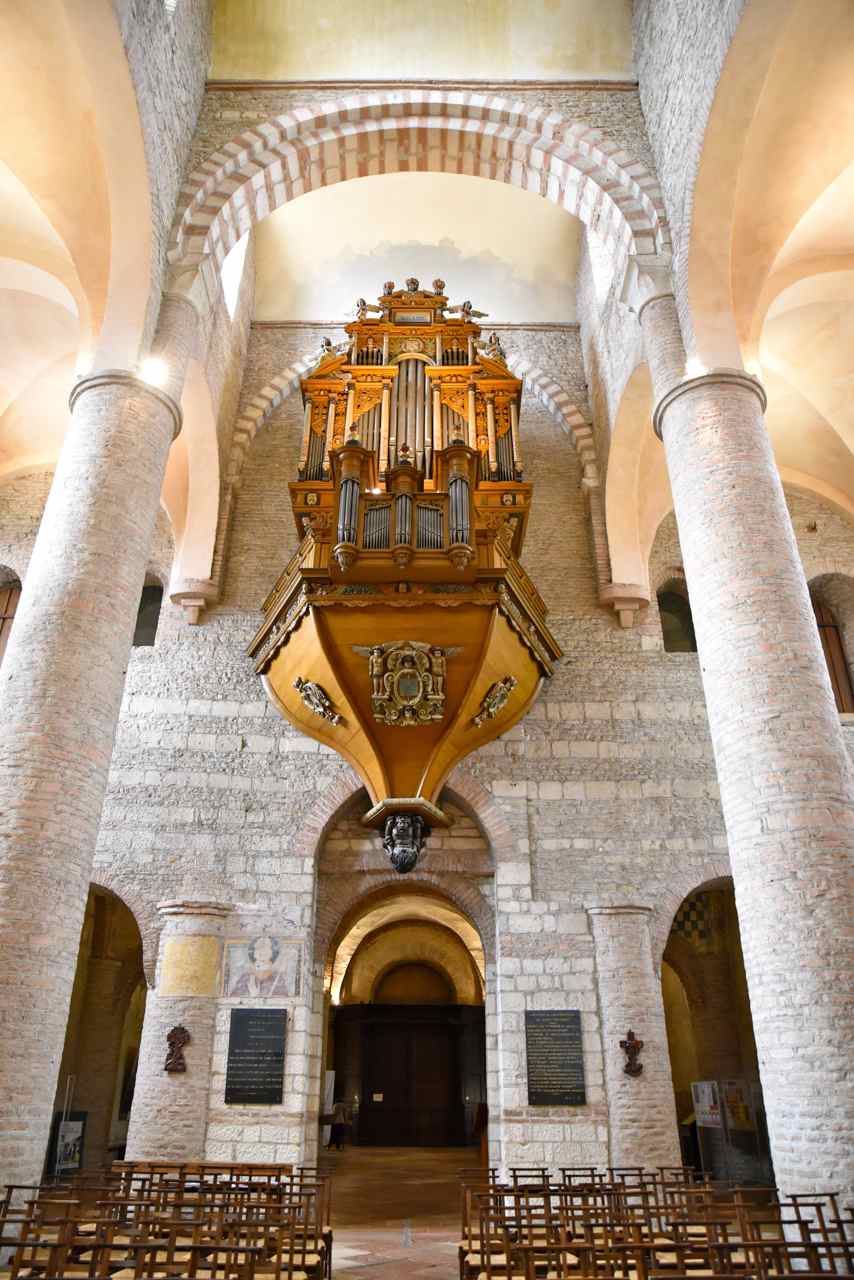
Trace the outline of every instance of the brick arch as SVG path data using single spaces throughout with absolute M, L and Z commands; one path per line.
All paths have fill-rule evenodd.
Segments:
M 660 966 L 675 917 L 684 900 L 692 894 L 701 890 L 716 887 L 721 880 L 732 881 L 732 871 L 727 855 L 723 854 L 717 859 L 710 858 L 699 865 L 684 869 L 680 874 L 676 875 L 667 890 L 661 894 L 650 921 L 650 929 L 653 960 L 657 973 L 660 973 Z
M 473 92 L 413 90 L 353 95 L 318 110 L 297 108 L 246 130 L 206 158 L 190 176 L 179 197 L 168 255 L 173 266 L 206 264 L 218 270 L 231 248 L 249 229 L 279 207 L 305 193 L 351 178 L 405 171 L 453 172 L 505 182 L 542 196 L 576 216 L 616 252 L 653 253 L 667 249 L 670 242 L 663 199 L 657 180 L 603 131 L 568 121 L 558 114 Z
M 507 360 L 508 367 L 516 376 L 524 381 L 525 386 L 544 406 L 555 419 L 570 438 L 582 464 L 585 480 L 599 482 L 600 476 L 593 428 L 572 400 L 569 394 L 555 379 L 523 357 L 510 353 Z
M 371 875 L 369 887 L 363 884 L 354 887 L 347 893 L 337 893 L 334 901 L 317 901 L 315 918 L 314 953 L 316 963 L 322 967 L 325 978 L 331 980 L 335 948 L 343 935 L 362 914 L 398 893 L 406 891 L 443 899 L 458 909 L 476 929 L 483 945 L 485 962 L 493 962 L 495 953 L 495 930 L 494 913 L 488 901 L 468 879 L 459 873 L 445 873 L 438 875 L 417 869 L 404 877 L 392 871 L 382 876 Z
M 702 1005 L 703 995 L 703 983 L 702 964 L 695 949 L 683 936 L 671 934 L 668 938 L 662 960 L 669 964 L 681 981 L 689 1004 L 689 1009 Z
M 93 888 L 102 889 L 121 901 L 134 918 L 142 940 L 142 962 L 145 979 L 149 988 L 154 989 L 156 965 L 161 924 L 157 911 L 157 901 L 130 890 L 128 885 L 116 871 L 108 867 L 97 867 L 90 883 Z

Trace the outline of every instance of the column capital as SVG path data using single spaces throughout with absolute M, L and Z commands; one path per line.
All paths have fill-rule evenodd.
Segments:
M 231 905 L 215 901 L 180 899 L 163 901 L 157 904 L 157 912 L 166 917 L 185 916 L 208 916 L 216 918 L 223 918 L 229 914 L 232 909 Z
M 170 413 L 173 423 L 173 440 L 178 436 L 182 425 L 182 412 L 180 407 L 169 394 L 127 370 L 117 369 L 106 369 L 84 376 L 73 386 L 69 394 L 69 408 L 72 412 L 80 396 L 90 390 L 114 386 L 130 388 L 135 392 L 147 395 L 160 402 Z
M 219 590 L 216 584 L 210 579 L 179 578 L 172 581 L 169 586 L 169 600 L 184 610 L 187 622 L 191 625 L 197 625 L 200 621 L 202 611 L 209 605 L 219 600 Z
M 654 409 L 653 418 L 653 428 L 658 438 L 662 440 L 662 428 L 664 415 L 669 407 L 684 394 L 707 387 L 724 386 L 740 386 L 752 392 L 758 398 L 763 414 L 767 406 L 767 396 L 763 386 L 759 379 L 744 370 L 719 368 L 699 376 L 681 381 L 664 394 Z
M 620 916 L 629 915 L 650 916 L 653 911 L 653 907 L 637 904 L 626 904 L 611 906 L 590 906 L 586 908 L 588 915 L 593 916 Z
M 620 301 L 640 319 L 643 310 L 647 304 L 659 298 L 674 296 L 672 276 L 672 260 L 670 254 L 640 254 L 628 256 L 621 290 Z
M 185 304 L 192 309 L 196 320 L 204 319 L 210 307 L 205 285 L 203 268 L 210 263 L 210 255 L 205 254 L 200 257 L 199 261 L 183 262 L 169 266 L 163 288 L 162 299 Z

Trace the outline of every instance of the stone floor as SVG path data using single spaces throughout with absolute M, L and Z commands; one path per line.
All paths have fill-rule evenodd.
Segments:
M 333 1175 L 333 1280 L 370 1276 L 372 1280 L 453 1280 L 458 1275 L 457 1246 L 460 1231 L 458 1170 L 475 1165 L 477 1153 L 471 1149 L 348 1148 L 342 1153 L 325 1153 L 323 1167 Z

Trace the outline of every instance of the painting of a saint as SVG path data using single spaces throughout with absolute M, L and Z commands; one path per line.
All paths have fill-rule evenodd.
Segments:
M 226 996 L 260 999 L 293 997 L 300 993 L 300 962 L 301 948 L 299 943 L 286 941 L 267 935 L 262 935 L 248 942 L 235 942 L 226 944 L 223 991 Z

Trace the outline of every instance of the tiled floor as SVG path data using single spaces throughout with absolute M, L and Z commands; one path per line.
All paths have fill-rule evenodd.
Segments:
M 333 1223 L 334 1227 L 333 1280 L 398 1280 L 453 1280 L 458 1275 L 457 1246 L 460 1231 L 458 1170 L 475 1165 L 477 1152 L 472 1149 L 348 1148 L 342 1153 L 327 1153 L 323 1164 L 333 1176 Z

